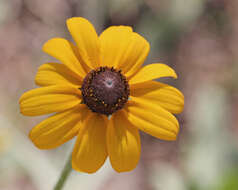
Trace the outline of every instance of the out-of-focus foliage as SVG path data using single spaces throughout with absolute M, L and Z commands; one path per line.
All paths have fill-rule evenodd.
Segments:
M 235 169 L 232 169 L 228 172 L 224 173 L 224 175 L 222 179 L 221 177 L 221 182 L 219 184 L 216 188 L 218 190 L 237 190 L 238 188 L 238 182 L 237 178 L 238 174 L 238 168 L 233 168 Z

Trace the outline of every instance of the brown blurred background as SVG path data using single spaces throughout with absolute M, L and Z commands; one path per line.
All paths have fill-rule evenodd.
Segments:
M 181 124 L 181 130 L 177 142 L 169 142 L 161 141 L 142 133 L 142 155 L 138 167 L 132 172 L 119 174 L 113 171 L 108 161 L 96 174 L 90 175 L 73 172 L 64 190 L 74 189 L 97 190 L 221 190 L 238 190 L 238 63 L 238 1 L 234 0 L 67 0 L 0 0 L 0 95 L 1 101 L 0 112 L 0 190 L 51 190 L 57 179 L 72 146 L 72 141 L 54 150 L 39 150 L 28 140 L 28 133 L 32 127 L 45 117 L 38 117 L 31 118 L 22 116 L 19 112 L 18 99 L 22 93 L 34 87 L 34 77 L 39 66 L 45 62 L 53 59 L 41 52 L 42 44 L 48 39 L 56 36 L 71 39 L 65 24 L 66 19 L 73 16 L 83 16 L 90 20 L 100 34 L 105 28 L 111 25 L 132 25 L 134 30 L 144 36 L 151 43 L 151 51 L 145 64 L 156 62 L 162 62 L 174 67 L 179 76 L 178 80 L 167 79 L 163 81 L 179 88 L 185 94 L 185 111 L 178 117 Z

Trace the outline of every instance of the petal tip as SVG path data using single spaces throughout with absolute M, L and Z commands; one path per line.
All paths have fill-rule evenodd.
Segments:
M 129 172 L 135 169 L 136 168 L 138 163 L 137 164 L 129 168 L 121 168 L 113 167 L 113 164 L 112 167 L 117 173 L 128 172 Z
M 98 171 L 98 169 L 96 170 L 92 170 L 88 168 L 87 169 L 83 168 L 85 169 L 79 169 L 79 168 L 75 162 L 73 158 L 72 159 L 72 163 L 71 161 L 72 167 L 73 169 L 79 172 L 81 172 L 85 173 L 92 174 Z
M 23 97 L 24 94 L 19 98 L 18 102 L 21 106 L 21 104 Z
M 55 40 L 55 38 L 51 38 L 53 39 L 50 39 L 44 42 L 44 44 L 42 46 L 42 51 L 45 52 L 46 52 L 46 50 L 49 44 L 50 43 Z
M 162 64 L 166 66 L 170 71 L 171 75 L 172 78 L 177 79 L 178 77 L 178 76 L 174 69 L 171 67 L 165 64 L 161 63 Z
M 42 46 L 42 51 L 46 53 L 47 53 L 47 49 L 48 49 L 50 43 L 55 40 L 55 38 L 51 38 L 53 39 L 50 39 L 45 42 L 44 43 Z
M 174 77 L 173 75 L 174 79 L 175 79 L 179 78 L 178 77 L 176 73 L 174 71 Z
M 88 22 L 90 21 L 83 17 L 70 17 L 72 18 L 68 18 L 66 21 L 66 24 L 70 24 L 72 22 L 77 22 L 81 21 L 86 22 L 84 21 Z
M 50 149 L 50 147 L 43 146 L 40 144 L 36 142 L 36 141 L 32 136 L 31 131 L 28 135 L 28 138 L 31 140 L 35 147 L 36 147 L 41 150 Z
M 79 169 L 75 163 L 74 162 L 73 155 L 72 158 L 71 163 L 72 167 L 75 171 L 82 172 L 80 169 L 79 171 Z
M 60 41 L 68 41 L 66 39 L 58 37 L 53 37 L 55 38 L 52 38 L 48 40 L 45 42 L 44 43 L 42 47 L 42 50 L 47 53 L 48 48 L 49 48 L 54 44 Z

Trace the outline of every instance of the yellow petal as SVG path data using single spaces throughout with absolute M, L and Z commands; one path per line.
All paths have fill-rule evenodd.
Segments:
M 133 85 L 130 86 L 130 92 L 131 96 L 140 98 L 142 100 L 146 102 L 150 102 L 155 105 L 158 105 L 162 107 L 168 111 L 176 114 L 181 113 L 184 107 L 184 97 L 182 93 L 177 89 L 169 85 L 154 81 L 148 81 L 146 82 Z
M 118 64 L 119 66 L 123 60 L 123 57 L 130 43 L 130 39 L 132 34 L 132 28 L 128 26 L 112 26 L 103 31 L 99 38 L 101 47 L 101 66 L 105 66 L 118 68 Z
M 177 78 L 177 76 L 174 70 L 168 66 L 164 64 L 150 64 L 140 69 L 129 81 L 130 84 L 133 84 L 140 83 L 152 80 L 157 78 L 166 77 L 170 77 Z
M 132 75 L 139 70 L 149 52 L 150 47 L 148 42 L 144 38 L 138 34 L 132 31 L 131 27 L 125 26 L 113 26 L 105 30 L 99 37 L 101 46 L 101 62 L 102 66 L 113 66 L 118 69 L 121 69 L 124 74 L 128 77 Z
M 132 98 L 132 100 L 128 103 L 126 108 L 127 112 L 127 117 L 130 122 L 138 128 L 146 133 L 163 140 L 176 140 L 177 135 L 179 130 L 179 125 L 177 120 L 172 114 L 160 107 L 160 106 L 145 102 L 142 101 L 138 98 Z
M 72 155 L 72 167 L 76 170 L 83 172 L 89 173 L 93 173 L 97 171 L 104 163 L 107 157 L 106 138 L 107 120 L 104 116 L 97 114 L 91 113 L 87 119 L 83 122 L 83 126 L 79 132 L 75 146 Z
M 74 17 L 67 20 L 67 25 L 68 29 L 70 32 L 78 47 L 79 57 L 80 55 L 80 61 L 82 61 L 90 67 L 95 68 L 99 67 L 99 62 L 100 48 L 98 36 L 93 26 L 87 19 L 80 17 Z
M 62 62 L 64 64 L 77 74 L 83 79 L 86 74 L 86 73 L 83 67 L 80 63 L 78 59 L 75 51 L 75 47 L 73 44 L 66 40 L 62 38 L 53 38 L 45 43 L 43 46 L 43 51 L 48 54 Z
M 71 139 L 77 134 L 79 129 L 82 125 L 82 120 L 86 115 L 89 111 L 87 107 L 85 105 L 81 105 L 76 108 L 72 109 L 59 113 L 56 114 L 44 120 L 33 128 L 30 133 L 29 136 L 30 138 L 37 147 L 41 149 L 49 149 L 57 147 L 61 145 Z
M 40 66 L 36 75 L 35 82 L 37 85 L 42 86 L 56 85 L 69 84 L 77 86 L 81 86 L 82 82 L 82 79 L 76 74 L 63 64 L 53 63 L 47 63 Z
M 134 127 L 127 119 L 122 111 L 118 111 L 117 113 L 113 114 L 110 120 L 107 132 L 107 144 L 108 152 L 111 164 L 114 169 L 118 172 L 122 172 L 129 171 L 135 168 L 138 163 L 140 156 L 141 147 L 140 142 L 140 136 L 137 128 Z
M 125 55 L 125 58 L 122 65 L 120 66 L 123 71 L 124 72 L 125 72 L 126 77 L 130 78 L 132 76 L 140 69 L 146 58 L 148 54 L 150 49 L 150 45 L 149 44 L 143 37 L 136 33 L 133 33 L 130 44 Z
M 58 85 L 56 86 L 50 86 L 38 88 L 29 91 L 23 94 L 20 99 L 20 106 L 21 112 L 23 115 L 32 116 L 42 115 L 51 113 L 56 112 L 60 112 L 73 107 L 80 103 L 81 101 L 81 94 L 80 90 L 74 87 L 66 85 Z

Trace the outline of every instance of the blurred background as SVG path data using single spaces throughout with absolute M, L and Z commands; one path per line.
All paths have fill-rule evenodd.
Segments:
M 177 142 L 171 142 L 161 141 L 141 132 L 142 140 L 142 151 L 140 163 L 136 169 L 131 172 L 119 174 L 112 170 L 109 161 L 95 174 L 91 175 L 78 173 L 73 171 L 64 189 L 69 190 L 79 189 L 90 190 L 211 190 L 238 190 L 238 63 L 238 1 L 234 0 L 87 0 L 0 0 L 0 96 L 1 100 L 0 113 L 0 190 L 51 190 L 59 175 L 71 150 L 73 141 L 53 150 L 38 150 L 27 137 L 31 128 L 45 117 L 25 117 L 19 114 L 18 100 L 22 93 L 35 87 L 34 82 L 34 77 L 40 65 L 52 59 L 41 51 L 42 44 L 47 40 L 53 37 L 64 37 L 71 40 L 65 24 L 66 19 L 73 16 L 83 16 L 90 20 L 100 34 L 105 28 L 111 25 L 132 25 L 134 30 L 144 36 L 151 43 L 151 51 L 145 63 L 160 62 L 166 63 L 175 69 L 179 76 L 178 80 L 167 79 L 162 81 L 168 83 L 180 89 L 185 94 L 185 108 L 183 113 L 177 116 L 181 125 L 181 129 Z

